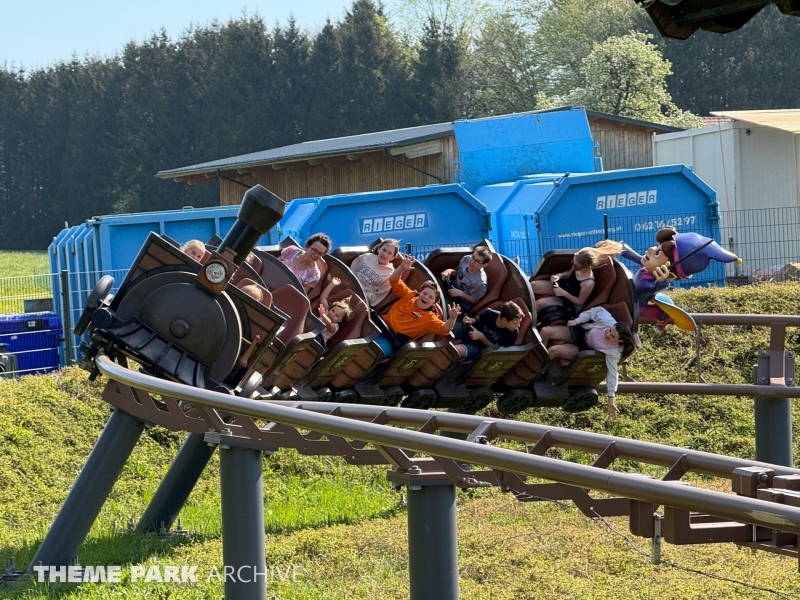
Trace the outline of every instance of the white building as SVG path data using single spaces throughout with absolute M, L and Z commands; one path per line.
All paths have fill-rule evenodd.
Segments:
M 761 276 L 787 263 L 800 261 L 800 109 L 756 111 L 718 111 L 711 114 L 730 120 L 704 128 L 657 135 L 653 139 L 654 166 L 681 163 L 691 165 L 695 173 L 716 191 L 721 214 L 722 242 L 745 261 L 741 268 L 728 274 Z

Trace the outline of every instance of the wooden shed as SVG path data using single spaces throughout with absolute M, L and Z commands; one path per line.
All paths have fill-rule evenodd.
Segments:
M 459 150 L 454 131 L 454 122 L 443 123 L 322 140 L 311 141 L 159 172 L 156 176 L 194 185 L 218 180 L 221 205 L 238 204 L 241 200 L 243 186 L 263 185 L 287 201 L 292 199 L 423 186 L 434 183 L 455 183 L 458 176 Z M 680 131 L 676 128 L 585 110 L 598 153 L 602 157 L 604 170 L 646 167 L 652 165 L 652 134 Z M 572 106 L 542 111 L 532 111 L 523 115 L 576 109 Z

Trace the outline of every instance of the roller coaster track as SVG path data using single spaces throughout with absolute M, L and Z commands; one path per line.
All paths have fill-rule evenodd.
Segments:
M 158 425 L 192 434 L 203 443 L 220 447 L 223 532 L 223 558 L 227 566 L 264 564 L 262 454 L 289 447 L 309 455 L 337 455 L 353 465 L 391 465 L 386 478 L 396 486 L 408 486 L 410 597 L 414 600 L 456 600 L 458 596 L 455 488 L 497 487 L 521 500 L 570 500 L 588 517 L 628 516 L 631 534 L 646 538 L 678 544 L 732 542 L 796 557 L 800 522 L 800 469 L 581 431 L 461 414 L 363 405 L 314 402 L 266 402 L 246 399 L 164 380 L 126 369 L 101 352 L 95 359 L 98 370 L 109 378 L 102 396 L 115 410 L 31 565 L 60 565 L 73 559 L 146 425 Z M 226 598 L 239 600 L 266 599 L 265 584 L 226 581 Z M 690 473 L 730 480 L 733 494 L 695 487 L 680 479 Z M 661 477 L 607 470 L 617 460 L 637 461 L 665 471 Z M 595 458 L 591 464 L 579 464 L 544 455 L 551 449 L 575 450 Z M 525 449 L 517 450 L 495 446 L 496 441 Z
M 176 429 L 174 418 L 181 420 L 183 431 L 214 431 L 222 443 L 240 441 L 266 450 L 292 446 L 308 454 L 339 454 L 352 464 L 391 464 L 399 473 L 414 466 L 443 470 L 440 460 L 490 467 L 491 471 L 463 471 L 462 487 L 486 486 L 471 481 L 501 485 L 506 477 L 519 474 L 618 495 L 643 502 L 702 512 L 748 524 L 800 534 L 800 509 L 743 495 L 733 495 L 684 485 L 676 481 L 689 472 L 731 479 L 734 486 L 741 483 L 737 470 L 755 468 L 760 472 L 771 471 L 771 477 L 800 478 L 800 469 L 791 468 L 605 435 L 483 417 L 397 408 L 323 403 L 259 402 L 186 386 L 127 370 L 101 355 L 96 362 L 101 372 L 112 380 L 103 396 L 108 402 L 145 421 Z M 606 470 L 615 459 L 628 459 L 669 468 L 663 480 Z M 546 450 L 555 446 L 600 455 L 591 466 L 543 456 Z M 487 445 L 497 438 L 534 445 L 526 453 Z M 189 401 L 202 416 L 190 418 L 175 400 Z M 441 430 L 469 434 L 466 441 L 435 435 Z M 142 393 L 129 393 L 121 384 L 135 390 L 162 395 L 163 404 Z M 228 424 L 218 411 L 237 415 L 236 421 Z M 270 420 L 269 426 L 260 429 L 251 418 Z M 345 438 L 373 444 L 376 449 L 366 449 L 363 443 L 348 442 Z M 436 458 L 412 458 L 406 451 Z M 292 428 L 309 429 L 312 433 L 305 435 Z M 758 488 L 768 481 L 756 479 Z M 398 427 L 418 427 L 417 432 Z

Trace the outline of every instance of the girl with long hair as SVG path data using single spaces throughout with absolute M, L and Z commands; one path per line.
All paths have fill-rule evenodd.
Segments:
M 593 247 L 586 247 L 575 252 L 572 258 L 572 267 L 567 271 L 551 275 L 549 280 L 536 280 L 531 283 L 536 301 L 535 306 L 540 320 L 546 325 L 555 321 L 566 320 L 579 314 L 594 288 L 595 284 L 593 269 L 601 265 L 611 257 L 620 253 L 623 247 L 617 242 L 606 240 Z
M 541 331 L 541 337 L 548 349 L 549 356 L 564 366 L 568 364 L 580 351 L 595 350 L 605 354 L 607 370 L 607 383 L 608 413 L 610 418 L 616 418 L 618 412 L 614 401 L 618 383 L 618 364 L 629 357 L 640 345 L 638 339 L 627 323 L 617 321 L 605 308 L 596 307 L 583 312 L 574 319 L 568 321 L 567 326 L 546 326 Z

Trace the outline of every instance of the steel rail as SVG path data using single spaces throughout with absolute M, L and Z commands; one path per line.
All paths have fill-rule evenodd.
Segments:
M 691 315 L 695 322 L 704 324 L 713 325 L 770 326 L 774 324 L 783 324 L 788 327 L 800 327 L 800 316 L 790 315 L 768 315 L 746 314 L 729 314 L 707 313 L 692 313 Z
M 101 352 L 95 359 L 98 370 L 112 379 L 139 389 L 209 407 L 329 434 L 365 441 L 376 445 L 405 449 L 438 457 L 442 457 L 587 488 L 656 504 L 702 512 L 739 522 L 800 534 L 800 508 L 683 485 L 678 482 L 664 481 L 577 464 L 541 456 L 418 432 L 307 411 L 292 407 L 239 398 L 208 390 L 194 388 L 131 371 L 114 363 Z
M 600 454 L 612 446 L 615 459 L 627 459 L 670 468 L 681 460 L 684 471 L 730 479 L 733 469 L 756 466 L 774 470 L 776 476 L 800 475 L 800 469 L 757 461 L 727 456 L 655 443 L 533 423 L 527 423 L 460 414 L 366 405 L 311 402 L 270 401 L 270 404 L 292 406 L 321 413 L 329 413 L 336 410 L 338 416 L 367 421 L 378 419 L 384 424 L 421 427 L 433 418 L 438 429 L 470 434 L 483 424 L 492 423 L 492 437 L 533 444 L 546 437 L 548 447 L 557 447 L 594 454 Z
M 692 395 L 707 395 L 761 397 L 800 398 L 800 387 L 776 386 L 745 384 L 715 384 L 693 383 L 657 382 L 627 382 L 619 381 L 617 389 L 617 394 L 635 394 L 658 395 L 669 394 Z M 596 386 L 597 391 L 601 393 L 607 392 L 607 385 L 603 383 Z

